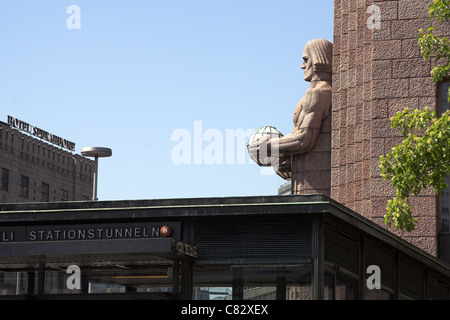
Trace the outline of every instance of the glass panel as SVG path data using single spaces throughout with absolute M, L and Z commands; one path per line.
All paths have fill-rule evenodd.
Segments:
M 45 271 L 45 294 L 70 294 L 91 293 L 89 294 L 108 293 L 143 292 L 151 293 L 172 293 L 173 287 L 172 267 L 166 266 L 146 266 L 141 268 L 116 268 L 118 267 L 81 268 L 80 289 L 68 288 L 67 282 L 71 274 L 68 274 L 64 271 Z
M 392 300 L 394 299 L 394 295 L 382 289 L 368 289 L 367 286 L 364 286 L 364 299 L 367 300 Z
M 286 300 L 312 300 L 312 289 L 311 282 L 303 283 L 299 283 L 287 286 Z
M 308 300 L 312 299 L 311 277 L 311 265 L 283 265 L 279 266 L 263 265 L 229 266 L 231 265 L 213 266 L 208 265 L 194 267 L 194 299 L 201 300 L 232 300 L 233 296 L 247 300 L 274 300 L 278 299 L 297 300 Z
M 432 300 L 447 300 L 449 295 L 449 285 L 446 283 L 430 276 L 429 279 L 429 299 Z
M 172 266 L 164 265 L 150 265 L 128 268 L 124 266 L 92 267 L 84 267 L 80 268 L 80 289 L 68 288 L 68 283 L 72 274 L 66 272 L 64 268 L 52 269 L 45 270 L 44 289 L 44 294 L 77 294 L 118 293 L 132 292 L 145 293 L 154 293 L 158 297 L 170 298 L 173 292 L 174 274 Z M 9 295 L 38 294 L 39 278 L 39 271 L 33 272 L 0 272 L 0 296 Z
M 195 266 L 194 271 L 194 291 L 193 300 L 231 300 L 232 296 L 232 271 L 230 265 L 206 265 L 202 266 Z
M 150 265 L 137 268 L 117 268 L 92 270 L 84 273 L 89 282 L 89 293 L 112 293 L 135 292 L 160 293 L 169 293 L 173 292 L 174 273 L 172 266 L 165 266 Z
M 61 201 L 68 201 L 68 191 L 63 189 L 61 189 Z
M 20 192 L 20 196 L 27 198 L 28 198 L 29 190 L 29 177 L 21 175 Z
M 358 280 L 345 274 L 339 272 L 336 276 L 335 299 L 338 300 L 354 300 L 358 299 Z
M 75 293 L 79 293 L 82 291 L 74 289 L 70 290 L 66 287 L 66 273 L 61 271 L 45 271 L 45 294 L 56 294 Z
M 324 273 L 324 300 L 333 300 L 334 298 L 334 273 L 326 271 Z
M 25 294 L 27 289 L 27 274 L 22 272 L 0 272 L 0 295 L 14 295 Z
M 299 266 L 255 266 L 245 267 L 243 275 L 244 279 L 244 293 L 243 291 L 244 300 L 274 300 L 278 299 L 295 300 L 312 300 L 311 275 L 311 265 L 301 265 Z

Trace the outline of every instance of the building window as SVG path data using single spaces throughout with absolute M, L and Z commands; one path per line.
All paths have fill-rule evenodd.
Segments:
M 295 265 L 195 265 L 193 277 L 194 291 L 193 300 L 231 300 L 235 299 L 240 300 L 312 300 L 312 268 L 310 264 L 298 264 Z
M 446 180 L 447 184 L 449 187 L 441 192 L 441 207 L 442 227 L 442 232 L 450 232 L 450 228 L 449 224 L 450 220 L 449 207 L 450 203 L 449 202 L 450 192 L 450 180 L 448 176 L 447 175 Z
M 49 185 L 46 183 L 42 182 L 41 185 L 41 202 L 49 202 Z
M 327 270 L 324 271 L 324 300 L 357 300 L 359 297 L 359 279 L 354 275 L 350 275 L 350 273 L 337 271 L 335 267 L 326 266 Z
M 21 174 L 20 187 L 20 196 L 26 198 L 28 198 L 29 192 L 29 177 L 22 175 Z
M 68 201 L 68 191 L 63 189 L 61 189 L 61 201 Z
M 450 177 L 447 177 L 446 180 L 447 184 L 449 187 L 441 192 L 441 210 L 442 228 L 442 232 L 450 232 L 450 188 Z M 437 113 L 440 115 L 449 110 L 448 95 L 450 80 L 448 79 L 442 82 L 441 82 L 439 87 L 438 94 L 439 95 L 438 100 L 438 109 Z
M 441 114 L 445 112 L 449 109 L 448 96 L 448 92 L 449 88 L 450 80 L 447 80 L 440 83 L 439 96 L 439 114 Z
M 1 190 L 4 191 L 8 191 L 9 189 L 9 170 L 4 168 L 2 168 L 2 173 L 1 186 Z

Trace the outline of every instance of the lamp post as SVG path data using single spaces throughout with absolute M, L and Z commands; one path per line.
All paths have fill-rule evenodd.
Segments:
M 101 157 L 109 157 L 112 155 L 112 151 L 110 148 L 100 147 L 84 147 L 81 151 L 81 155 L 88 157 L 94 157 L 95 159 L 95 164 L 93 182 L 93 196 L 92 200 L 96 201 L 98 200 L 97 196 L 98 174 L 98 158 Z

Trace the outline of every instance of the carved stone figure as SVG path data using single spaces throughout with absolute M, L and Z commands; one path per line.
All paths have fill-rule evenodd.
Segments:
M 291 133 L 279 138 L 263 137 L 256 142 L 249 145 L 248 148 L 250 155 L 257 155 L 263 145 L 265 150 L 273 150 L 271 146 L 278 147 L 279 161 L 272 164 L 277 171 L 284 171 L 284 174 L 278 174 L 286 179 L 286 176 L 291 176 L 285 172 L 290 172 L 293 165 L 292 160 L 294 155 L 304 154 L 312 150 L 315 146 L 321 132 L 323 120 L 329 116 L 332 98 L 332 44 L 328 41 L 324 39 L 316 39 L 308 42 L 304 48 L 303 57 L 303 62 L 301 67 L 304 71 L 304 80 L 311 83 L 304 96 L 297 105 L 295 109 L 293 118 L 294 126 Z

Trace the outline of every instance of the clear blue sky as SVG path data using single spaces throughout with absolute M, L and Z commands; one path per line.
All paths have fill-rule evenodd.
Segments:
M 333 39 L 333 1 L 269 0 L 131 0 L 124 1 L 0 0 L 0 120 L 6 122 L 7 115 L 11 115 L 76 143 L 77 154 L 85 146 L 103 146 L 112 148 L 113 157 L 99 160 L 99 200 L 273 195 L 285 181 L 275 175 L 262 175 L 259 167 L 246 157 L 245 163 L 213 164 L 174 164 L 171 151 L 179 142 L 170 140 L 174 131 L 184 129 L 191 133 L 192 149 L 194 145 L 194 121 L 201 121 L 203 133 L 209 129 L 222 133 L 225 147 L 226 130 L 257 129 L 264 125 L 273 125 L 285 134 L 291 132 L 293 109 L 308 87 L 300 68 L 302 51 L 307 41 L 316 38 Z M 67 29 L 66 21 L 71 15 L 65 11 L 71 4 L 80 7 L 81 29 Z M 202 152 L 212 142 L 197 138 L 202 142 Z M 224 163 L 227 150 L 223 148 Z

